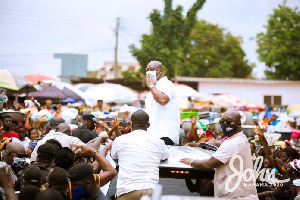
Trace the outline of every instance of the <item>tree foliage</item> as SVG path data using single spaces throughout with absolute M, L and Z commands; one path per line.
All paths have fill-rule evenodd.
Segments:
M 182 57 L 183 47 L 190 34 L 193 27 L 197 20 L 196 15 L 199 9 L 201 9 L 206 0 L 196 0 L 196 1 L 184 17 L 182 13 L 183 9 L 182 6 L 177 6 L 174 10 L 172 7 L 172 0 L 165 0 L 165 7 L 162 15 L 158 10 L 153 10 L 149 17 L 152 24 L 152 34 L 148 35 L 144 34 L 141 41 L 141 49 L 139 49 L 133 45 L 130 46 L 131 54 L 136 57 L 139 62 L 141 66 L 141 72 L 144 73 L 147 64 L 152 60 L 157 60 L 161 61 L 164 65 L 164 73 L 169 77 L 174 77 L 174 68 L 178 61 L 178 58 Z
M 212 77 L 219 78 L 224 77 L 245 78 L 251 76 L 253 65 L 249 65 L 248 62 L 245 58 L 245 53 L 241 47 L 241 38 L 232 36 L 228 31 L 227 33 L 217 25 L 211 24 L 203 20 L 197 22 L 191 33 L 189 38 L 186 43 L 180 69 L 179 74 L 183 76 L 206 77 Z
M 145 73 L 145 66 L 152 60 L 160 60 L 164 65 L 164 73 L 169 77 L 174 77 L 175 66 L 178 66 L 178 75 L 185 76 L 210 77 L 235 77 L 240 78 L 249 77 L 252 71 L 253 66 L 250 66 L 245 58 L 245 54 L 240 45 L 241 39 L 233 36 L 229 33 L 225 34 L 223 30 L 216 25 L 209 24 L 204 21 L 197 21 L 196 14 L 202 7 L 206 0 L 197 0 L 184 17 L 182 13 L 182 7 L 178 6 L 174 10 L 172 7 L 172 0 L 165 0 L 165 7 L 162 15 L 158 10 L 154 10 L 150 15 L 150 19 L 152 23 L 153 30 L 151 34 L 142 36 L 140 50 L 132 44 L 130 47 L 132 55 L 136 57 L 142 67 L 140 72 Z
M 268 23 L 265 27 L 267 31 L 264 33 L 262 32 L 257 35 L 257 41 L 258 47 L 257 51 L 259 55 L 259 60 L 265 63 L 267 67 L 265 74 L 267 78 L 274 79 L 300 80 L 300 13 L 297 7 L 293 9 L 293 8 L 286 7 L 285 3 L 274 10 L 272 15 L 269 16 Z

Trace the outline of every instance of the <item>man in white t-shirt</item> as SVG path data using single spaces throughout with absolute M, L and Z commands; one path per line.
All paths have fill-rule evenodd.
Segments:
M 168 158 L 168 149 L 162 140 L 153 136 L 147 129 L 149 126 L 149 116 L 145 111 L 139 110 L 132 114 L 131 118 L 132 128 L 132 132 L 118 137 L 113 142 L 111 150 L 111 155 L 113 159 L 118 160 L 119 170 L 117 182 L 117 192 L 118 200 L 124 200 L 128 199 L 133 200 L 139 200 L 144 195 L 149 195 L 158 183 L 159 179 L 159 167 L 160 161 Z
M 250 145 L 248 141 L 246 136 L 243 134 L 241 126 L 241 118 L 240 113 L 234 110 L 230 110 L 225 112 L 223 117 L 220 121 L 222 129 L 224 135 L 228 137 L 220 146 L 217 151 L 213 154 L 211 158 L 207 160 L 195 160 L 188 158 L 186 158 L 179 161 L 191 166 L 204 170 L 211 170 L 215 169 L 214 182 L 214 192 L 216 197 L 232 198 L 245 199 L 258 199 L 255 182 L 253 179 L 249 180 L 244 179 L 249 179 L 249 175 L 254 175 L 253 171 L 249 173 L 249 170 L 253 170 L 253 164 L 251 154 Z M 236 171 L 243 173 L 245 177 L 236 174 Z
M 146 82 L 147 86 L 150 90 L 147 96 L 145 101 L 146 111 L 150 118 L 150 126 L 148 130 L 154 135 L 164 140 L 165 144 L 170 145 L 179 144 L 180 115 L 179 107 L 176 96 L 176 92 L 174 84 L 170 81 L 169 81 L 167 77 L 162 75 L 163 71 L 162 63 L 158 61 L 152 61 L 147 65 L 146 72 Z

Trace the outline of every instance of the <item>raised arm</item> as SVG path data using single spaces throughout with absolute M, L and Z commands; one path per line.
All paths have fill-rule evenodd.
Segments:
M 268 145 L 268 143 L 264 135 L 263 134 L 262 130 L 257 124 L 256 127 L 252 128 L 253 131 L 258 135 L 259 139 L 260 142 L 263 147 L 264 152 L 266 157 L 269 161 L 272 166 L 275 166 L 272 156 L 272 154 L 271 150 Z
M 83 145 L 72 145 L 81 150 L 76 154 L 80 154 L 79 155 L 87 158 L 94 157 L 94 159 L 98 162 L 99 166 L 103 171 L 100 175 L 101 179 L 100 183 L 100 187 L 106 184 L 110 181 L 116 176 L 117 172 L 104 156 L 97 152 L 94 148 Z
M 200 139 L 198 135 L 196 129 L 197 131 L 196 121 L 195 117 L 191 116 L 190 119 L 191 124 L 190 133 L 193 137 L 194 141 L 198 142 Z
M 149 74 L 146 74 L 146 82 L 148 89 L 149 87 L 151 94 L 152 92 L 153 97 L 157 103 L 158 103 L 163 106 L 165 106 L 170 100 L 168 96 L 169 95 L 167 95 L 160 91 L 154 86 L 156 82 L 157 81 L 155 81 L 151 78 Z

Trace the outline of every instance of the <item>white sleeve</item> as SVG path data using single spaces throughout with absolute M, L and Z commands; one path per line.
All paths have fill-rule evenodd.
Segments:
M 79 138 L 71 136 L 68 137 L 72 137 L 70 139 L 71 144 L 70 142 L 69 146 L 69 147 L 75 154 L 76 147 L 72 145 L 70 145 L 70 144 L 83 145 L 85 146 L 86 144 L 82 142 Z
M 224 141 L 224 143 L 222 143 L 218 149 L 218 150 L 211 156 L 225 164 L 230 161 L 231 158 L 239 152 L 238 147 L 238 146 L 235 142 L 231 141 Z
M 162 147 L 162 152 L 161 150 L 162 153 L 161 160 L 166 160 L 169 156 L 169 152 L 167 147 L 164 142 L 164 141 L 161 140 L 162 144 L 163 142 Z
M 167 81 L 166 83 L 160 86 L 159 91 L 161 91 L 162 92 L 168 96 L 170 100 L 175 98 L 176 96 L 176 90 L 174 85 L 171 81 Z
M 118 159 L 117 146 L 117 137 L 112 144 L 111 153 L 111 157 L 114 159 Z

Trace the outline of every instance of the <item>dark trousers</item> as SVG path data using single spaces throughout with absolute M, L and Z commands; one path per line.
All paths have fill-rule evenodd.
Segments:
M 164 141 L 166 145 L 174 145 L 174 142 L 168 137 L 161 137 L 163 138 L 159 138 Z

